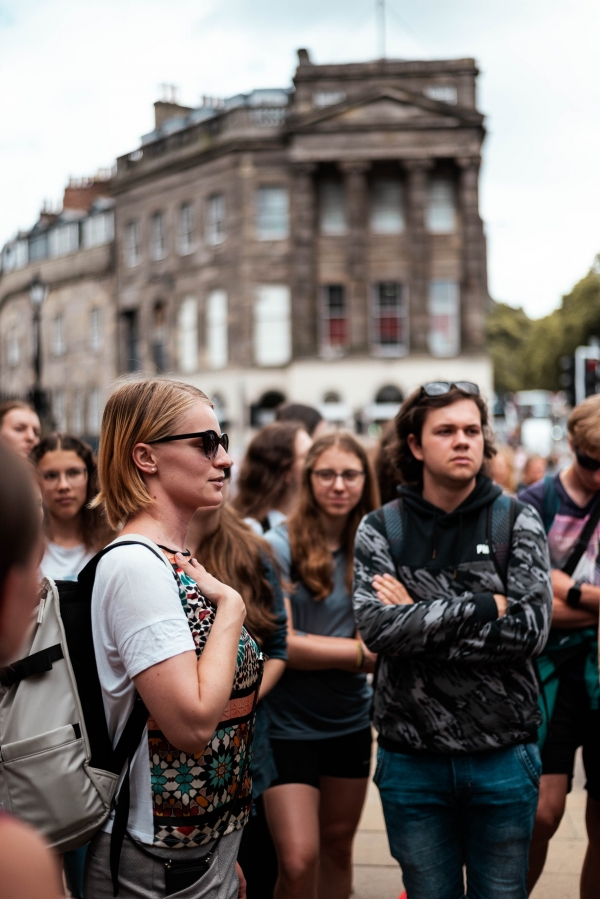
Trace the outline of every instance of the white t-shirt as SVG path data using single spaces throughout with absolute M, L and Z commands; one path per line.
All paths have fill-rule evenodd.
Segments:
M 178 588 L 171 568 L 165 557 L 164 562 L 142 546 L 127 546 L 110 552 L 99 561 L 92 597 L 92 629 L 99 676 L 110 737 L 116 745 L 133 706 L 135 696 L 134 677 L 155 664 L 195 648 L 189 625 L 179 597 Z M 129 832 L 143 843 L 153 844 L 153 826 L 148 738 L 146 730 L 131 764 Z M 150 540 L 137 534 L 118 537 L 113 543 L 131 540 L 147 544 L 162 556 L 162 551 Z M 112 829 L 112 815 L 103 829 L 109 833 Z
M 76 581 L 80 572 L 96 553 L 92 550 L 88 550 L 84 544 L 68 548 L 49 541 L 47 545 L 41 565 L 41 572 L 43 577 L 49 577 L 55 580 L 61 580 Z

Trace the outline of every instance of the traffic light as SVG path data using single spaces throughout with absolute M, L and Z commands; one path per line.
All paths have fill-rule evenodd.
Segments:
M 559 378 L 561 389 L 565 392 L 567 399 L 567 403 L 571 406 L 575 406 L 575 362 L 573 356 L 562 356 L 560 359 L 561 374 Z
M 600 392 L 600 363 L 598 360 L 590 358 L 586 358 L 585 363 L 585 396 L 587 397 Z
M 600 346 L 595 345 L 577 347 L 575 354 L 575 397 L 576 403 L 580 403 L 587 397 L 600 392 Z

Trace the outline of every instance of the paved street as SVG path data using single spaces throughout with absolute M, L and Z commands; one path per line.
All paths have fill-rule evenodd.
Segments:
M 585 805 L 584 778 L 579 760 L 573 791 L 568 799 L 567 811 L 559 829 L 551 844 L 545 872 L 530 899 L 575 899 L 579 894 L 578 890 L 579 874 L 586 847 L 584 816 Z M 377 789 L 372 782 L 355 845 L 355 874 L 353 899 L 396 899 L 402 891 L 402 882 L 398 866 L 390 856 Z

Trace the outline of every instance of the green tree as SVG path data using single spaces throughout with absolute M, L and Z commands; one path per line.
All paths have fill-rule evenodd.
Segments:
M 502 303 L 494 303 L 488 317 L 488 346 L 494 365 L 495 388 L 498 393 L 523 389 L 546 389 L 555 391 L 560 389 L 561 356 L 572 356 L 577 346 L 586 345 L 592 336 L 600 337 L 600 274 L 595 266 L 585 277 L 576 284 L 571 292 L 562 298 L 561 305 L 549 315 L 537 320 L 530 320 L 521 308 L 515 308 Z

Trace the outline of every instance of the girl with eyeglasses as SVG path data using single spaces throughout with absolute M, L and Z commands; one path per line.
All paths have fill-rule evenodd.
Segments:
M 37 466 L 44 510 L 44 522 L 47 540 L 44 554 L 40 568 L 42 576 L 60 580 L 76 580 L 79 573 L 96 552 L 108 543 L 114 535 L 100 509 L 89 509 L 88 504 L 98 491 L 96 462 L 92 449 L 75 436 L 56 433 L 44 438 L 32 451 L 32 459 Z M 83 874 L 86 851 L 83 847 L 64 854 L 65 872 L 71 895 L 77 899 L 83 896 Z
M 41 567 L 42 575 L 57 580 L 76 580 L 79 573 L 96 552 L 108 543 L 114 535 L 101 510 L 88 508 L 89 503 L 98 491 L 96 462 L 92 449 L 77 437 L 66 434 L 55 433 L 44 438 L 32 452 L 32 458 L 38 468 L 44 510 L 47 544 Z
M 276 554 L 283 582 L 289 586 L 288 664 L 283 676 L 264 701 L 270 718 L 271 737 L 277 776 L 263 798 L 279 861 L 279 878 L 275 892 L 276 899 L 348 899 L 351 891 L 352 844 L 366 795 L 371 751 L 370 708 L 371 692 L 365 675 L 374 670 L 375 658 L 357 635 L 352 606 L 353 549 L 355 533 L 362 517 L 378 505 L 377 489 L 365 451 L 352 435 L 338 432 L 319 438 L 308 452 L 303 472 L 298 506 L 287 522 L 270 531 L 266 537 Z

